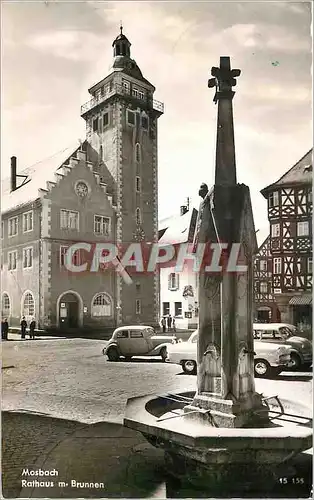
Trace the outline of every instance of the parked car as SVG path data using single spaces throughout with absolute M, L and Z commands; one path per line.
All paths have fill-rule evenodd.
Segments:
M 297 369 L 303 366 L 308 369 L 312 364 L 312 342 L 309 340 L 299 335 L 296 327 L 292 325 L 284 323 L 275 323 L 263 324 L 253 323 L 254 337 L 255 338 L 263 342 L 272 343 L 291 346 L 292 350 L 291 355 L 291 361 L 289 364 L 289 369 Z
M 107 355 L 109 361 L 118 361 L 122 357 L 129 361 L 134 356 L 161 356 L 162 360 L 165 361 L 167 356 L 167 344 L 172 343 L 174 336 L 158 335 L 152 327 L 140 325 L 131 326 L 125 326 L 117 328 L 106 346 L 102 351 L 104 355 Z
M 268 378 L 278 375 L 290 361 L 291 349 L 289 346 L 284 346 L 279 344 L 254 341 L 254 348 L 255 355 L 254 360 L 254 373 L 256 377 L 263 377 Z M 192 334 L 187 342 L 175 342 L 167 347 L 167 362 L 181 365 L 184 372 L 188 374 L 196 374 L 197 368 L 197 350 L 198 330 L 192 333 Z

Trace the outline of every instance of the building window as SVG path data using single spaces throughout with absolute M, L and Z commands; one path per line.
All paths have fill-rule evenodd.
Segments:
M 99 121 L 98 117 L 94 119 L 93 122 L 93 131 L 96 132 L 98 131 L 99 127 Z
M 137 208 L 136 211 L 136 224 L 139 225 L 141 224 L 141 213 L 140 208 Z
M 175 302 L 175 314 L 176 318 L 178 316 L 182 316 L 182 302 Z
M 107 125 L 108 127 L 109 121 L 109 113 L 107 112 L 103 114 L 103 127 L 104 129 Z
M 29 317 L 30 317 L 34 316 L 35 310 L 35 306 L 34 299 L 32 293 L 28 292 L 27 292 L 22 300 L 22 316 Z
M 14 251 L 8 252 L 8 270 L 16 270 L 17 268 L 17 252 L 16 250 Z
M 277 224 L 272 224 L 271 227 L 271 236 L 274 237 L 279 237 L 280 235 L 280 224 L 276 223 Z
M 109 296 L 105 293 L 98 293 L 94 298 L 92 302 L 91 313 L 93 317 L 110 317 L 112 314 L 112 302 Z
M 138 142 L 135 146 L 135 158 L 137 163 L 140 163 L 141 159 L 141 150 L 140 145 Z
M 177 273 L 170 273 L 168 279 L 168 289 L 173 291 L 179 289 L 179 274 Z
M 28 232 L 33 230 L 33 211 L 30 211 L 23 214 L 23 233 Z
M 125 80 L 123 80 L 122 83 L 122 87 L 124 92 L 126 93 L 130 93 L 130 82 L 129 82 Z
M 266 282 L 261 282 L 260 285 L 260 293 L 264 294 L 268 293 L 268 286 Z
M 27 248 L 24 248 L 23 251 L 23 267 L 24 269 L 28 268 L 32 268 L 33 264 L 33 248 L 31 247 Z
M 312 257 L 309 257 L 308 260 L 308 273 L 311 274 L 313 273 L 312 264 Z
M 108 236 L 110 233 L 110 218 L 105 216 L 95 215 L 94 218 L 94 233 L 97 235 L 104 235 Z
M 269 208 L 274 207 L 279 205 L 279 195 L 278 191 L 273 191 L 269 196 Z
M 274 274 L 281 274 L 281 262 L 282 262 L 280 257 L 273 259 L 273 270 Z
M 136 192 L 140 192 L 141 190 L 141 179 L 138 175 L 136 178 Z
M 144 116 L 142 116 L 141 120 L 142 128 L 146 130 L 148 129 L 148 118 Z
M 260 260 L 259 267 L 260 267 L 260 271 L 267 271 L 267 260 Z
M 18 234 L 18 217 L 13 217 L 8 220 L 8 236 L 10 237 L 14 236 Z
M 103 147 L 101 146 L 100 145 L 99 156 L 100 161 L 104 160 L 103 159 Z
M 297 223 L 297 236 L 308 236 L 309 234 L 309 225 L 308 221 L 302 221 Z
M 168 302 L 163 302 L 163 316 L 166 316 L 170 314 L 170 303 Z
M 141 314 L 141 301 L 140 299 L 136 299 L 136 314 Z
M 83 250 L 79 249 L 77 250 L 76 250 L 72 256 L 72 264 L 75 266 L 80 266 L 83 262 Z M 67 246 L 60 246 L 60 267 L 67 267 L 66 264 L 66 257 L 67 251 L 69 247 Z
M 1 239 L 5 238 L 4 237 L 4 221 L 2 221 L 1 224 Z
M 78 212 L 69 210 L 61 209 L 60 212 L 60 225 L 62 229 L 66 229 L 77 230 L 79 229 L 79 214 Z
M 144 99 L 145 95 L 143 91 L 136 88 L 133 88 L 132 93 L 133 96 L 138 99 Z
M 135 125 L 135 113 L 133 111 L 129 111 L 128 109 L 127 114 L 127 120 L 128 124 Z
M 3 293 L 2 298 L 2 317 L 5 318 L 9 317 L 10 315 L 11 306 L 10 305 L 10 299 L 8 294 L 7 293 Z

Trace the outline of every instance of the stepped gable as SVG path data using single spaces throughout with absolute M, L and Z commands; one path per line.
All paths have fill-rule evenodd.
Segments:
M 12 210 L 28 204 L 42 198 L 54 188 L 75 166 L 81 158 L 85 160 L 86 153 L 81 152 L 82 144 L 78 146 L 77 142 L 69 147 L 44 160 L 40 161 L 33 166 L 18 172 L 18 175 L 25 175 L 26 177 L 18 188 L 12 192 L 10 190 L 10 179 L 4 179 L 1 188 L 1 213 L 3 214 Z M 86 164 L 94 174 L 96 181 L 107 195 L 112 205 L 112 196 L 108 195 L 106 185 L 102 183 L 99 174 L 94 171 L 92 162 L 86 161 Z

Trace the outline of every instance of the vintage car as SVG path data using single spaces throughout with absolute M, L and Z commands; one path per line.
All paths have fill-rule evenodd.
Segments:
M 254 359 L 254 373 L 256 377 L 263 377 L 268 378 L 279 375 L 284 368 L 286 364 L 290 362 L 290 358 L 291 348 L 288 346 L 284 346 L 272 343 L 265 343 L 258 341 L 254 341 L 254 350 L 255 354 Z M 178 342 L 175 340 L 173 344 L 167 346 L 167 362 L 181 365 L 184 372 L 188 374 L 196 374 L 197 368 L 197 350 L 198 330 L 195 330 L 190 337 L 188 341 L 184 342 Z
M 288 366 L 289 369 L 298 369 L 302 366 L 309 368 L 312 364 L 312 345 L 311 341 L 299 335 L 296 327 L 292 325 L 284 323 L 259 323 L 253 323 L 254 338 L 262 342 L 273 343 L 290 346 L 292 350 L 291 355 L 291 360 Z
M 149 326 L 137 325 L 135 326 L 125 326 L 117 328 L 106 346 L 102 352 L 108 357 L 109 361 L 118 361 L 122 357 L 129 361 L 134 356 L 160 356 L 164 362 L 167 356 L 167 344 L 172 343 L 175 337 L 168 335 L 157 335 L 154 329 Z

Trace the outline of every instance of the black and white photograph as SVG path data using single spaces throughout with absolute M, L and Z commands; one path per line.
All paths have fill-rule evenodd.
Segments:
M 169 499 L 173 498 L 308 499 L 313 497 L 312 269 L 313 109 L 312 41 L 313 4 L 309 1 L 141 1 L 1 0 L 1 319 L 2 395 L 1 434 L 2 494 L 3 498 Z

